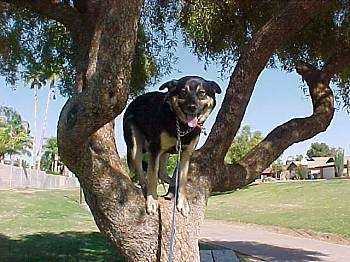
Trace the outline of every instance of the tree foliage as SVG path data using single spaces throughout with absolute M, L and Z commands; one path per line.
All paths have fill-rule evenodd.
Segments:
M 263 1 L 239 1 L 227 0 L 223 1 L 201 0 L 179 2 L 171 1 L 159 1 L 167 3 L 168 12 L 163 10 L 161 14 L 178 21 L 178 25 L 184 33 L 185 41 L 199 57 L 203 59 L 209 64 L 214 61 L 219 61 L 223 72 L 230 72 L 242 53 L 244 47 L 268 20 L 285 7 L 289 1 L 285 0 Z M 332 7 L 321 12 L 308 23 L 303 30 L 288 39 L 284 45 L 278 48 L 268 62 L 268 67 L 279 68 L 288 72 L 293 71 L 298 60 L 307 61 L 315 66 L 325 65 L 331 57 L 340 52 L 350 44 L 350 6 L 348 1 L 339 0 L 333 2 Z M 342 68 L 333 79 L 336 89 L 337 100 L 348 112 L 350 109 L 350 69 Z M 172 10 L 178 10 L 177 17 Z
M 133 62 L 133 71 L 130 87 L 131 94 L 136 95 L 143 91 L 146 85 L 154 82 L 159 77 L 170 72 L 176 60 L 174 54 L 177 44 L 184 44 L 189 46 L 198 57 L 206 60 L 208 64 L 215 61 L 220 61 L 223 72 L 229 72 L 241 54 L 244 46 L 252 37 L 273 15 L 284 7 L 288 1 L 262 1 L 258 3 L 254 1 L 213 1 L 209 0 L 199 1 L 147 0 L 144 5 L 138 28 L 138 41 L 135 48 L 135 54 Z M 47 19 L 29 10 L 10 5 L 4 4 L 1 7 L 0 31 L 0 74 L 5 76 L 7 82 L 13 85 L 20 79 L 24 79 L 30 83 L 36 83 L 42 86 L 53 75 L 58 76 L 57 86 L 63 95 L 72 94 L 76 67 L 78 57 L 74 57 L 74 47 L 70 32 L 59 22 Z M 324 64 L 331 57 L 350 43 L 350 10 L 348 1 L 339 0 L 331 8 L 323 11 L 317 16 L 302 30 L 276 51 L 269 61 L 268 66 L 290 71 L 294 69 L 294 64 L 300 60 L 305 60 L 316 66 Z M 344 69 L 333 78 L 336 88 L 337 101 L 348 110 L 350 109 L 350 90 L 349 86 L 350 70 Z M 328 43 L 337 43 L 332 45 Z
M 280 159 L 278 159 L 272 163 L 271 166 L 272 170 L 274 174 L 277 174 L 283 171 L 283 161 Z
M 0 125 L 0 160 L 3 159 L 6 154 L 12 155 L 15 154 L 30 154 L 29 150 L 32 145 L 32 141 L 29 134 L 28 124 L 22 120 L 21 116 L 13 109 L 5 106 L 1 106 L 0 109 L 1 124 Z
M 60 89 L 62 94 L 67 94 L 71 93 L 75 74 L 74 75 L 73 49 L 72 42 L 66 28 L 56 21 L 49 20 L 29 10 L 10 5 L 2 4 L 1 9 L 2 17 L 0 21 L 0 41 L 4 44 L 0 46 L 0 74 L 4 76 L 7 83 L 15 87 L 18 82 L 23 80 L 30 84 L 45 85 L 46 80 L 53 75 L 58 75 L 58 80 L 57 84 Z
M 334 157 L 334 161 L 336 176 L 339 177 L 343 176 L 344 166 L 344 149 L 340 148 L 337 148 Z
M 246 125 L 241 128 L 241 129 L 233 141 L 225 158 L 227 162 L 237 162 L 240 160 L 253 148 L 263 139 L 262 133 L 259 131 L 252 131 L 250 127 L 251 126 Z
M 301 154 L 297 154 L 295 157 L 296 162 L 297 161 L 300 161 L 305 157 Z
M 0 7 L 1 18 L 0 19 L 0 75 L 4 76 L 7 83 L 11 85 L 15 88 L 23 80 L 31 86 L 35 84 L 40 87 L 44 85 L 54 74 L 57 80 L 56 85 L 62 95 L 72 95 L 76 73 L 76 69 L 78 61 L 82 57 L 76 57 L 75 52 L 78 47 L 73 44 L 71 32 L 63 25 L 59 22 L 48 19 L 28 9 L 2 3 Z M 145 21 L 144 24 L 139 23 L 138 32 L 138 41 L 135 47 L 135 53 L 132 66 L 133 72 L 129 90 L 132 95 L 136 95 L 144 91 L 146 85 L 151 83 L 164 74 L 168 73 L 172 65 L 174 59 L 171 53 L 166 57 L 162 57 L 172 46 L 167 39 L 162 41 L 156 38 L 159 34 L 153 34 L 150 27 L 145 27 Z M 148 19 L 140 17 L 140 22 Z M 145 5 L 144 14 L 147 10 Z M 68 1 L 67 4 L 72 5 Z
M 313 143 L 312 143 L 306 154 L 309 158 L 316 157 L 331 157 L 335 155 L 336 151 L 336 149 L 328 146 L 326 143 L 322 143 L 317 142 Z
M 45 171 L 47 172 L 54 173 L 58 171 L 55 168 L 60 160 L 59 158 L 58 151 L 57 138 L 55 137 L 51 137 L 46 140 L 46 141 L 43 147 L 43 154 L 40 163 L 40 169 Z
M 308 177 L 308 175 L 309 171 L 307 167 L 300 165 L 296 167 L 296 171 L 295 176 L 296 174 L 296 179 L 300 180 L 307 179 Z
M 61 111 L 58 127 L 58 143 L 60 154 L 65 164 L 77 175 L 84 191 L 87 202 L 99 228 L 128 261 L 166 261 L 172 210 L 172 202 L 159 198 L 160 203 L 157 216 L 147 215 L 145 211 L 145 195 L 134 184 L 123 167 L 115 143 L 113 119 L 122 112 L 131 94 L 130 87 L 137 46 L 137 36 L 144 34 L 148 44 L 142 47 L 151 50 L 152 57 L 162 56 L 161 50 L 172 50 L 174 43 L 184 40 L 201 58 L 220 59 L 225 70 L 234 65 L 223 101 L 213 126 L 203 146 L 192 155 L 186 188 L 191 210 L 188 218 L 184 218 L 176 212 L 176 238 L 184 241 L 175 241 L 174 254 L 175 261 L 199 261 L 198 246 L 199 228 L 204 218 L 204 208 L 211 191 L 221 192 L 243 187 L 251 182 L 287 148 L 293 144 L 310 138 L 327 129 L 334 115 L 334 96 L 329 84 L 331 80 L 343 79 L 346 88 L 350 59 L 350 49 L 347 38 L 348 1 L 324 0 L 294 1 L 179 1 L 150 0 L 144 5 L 140 0 L 99 1 L 95 0 L 53 1 L 49 0 L 35 1 L 6 1 L 1 3 L 9 3 L 19 9 L 26 9 L 64 25 L 71 37 L 72 65 L 74 69 L 74 92 Z M 269 65 L 290 69 L 292 62 L 301 58 L 306 59 L 295 64 L 296 71 L 306 82 L 312 104 L 312 114 L 306 117 L 292 119 L 276 127 L 261 141 L 235 163 L 225 163 L 224 159 L 239 129 L 259 75 Z M 339 13 L 344 19 L 332 19 Z M 320 48 L 332 42 L 327 50 Z M 344 34 L 338 34 L 337 29 L 344 29 Z

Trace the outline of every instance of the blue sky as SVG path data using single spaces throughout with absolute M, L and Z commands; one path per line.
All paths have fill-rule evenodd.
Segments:
M 296 72 L 288 73 L 270 69 L 263 71 L 258 80 L 252 97 L 241 125 L 249 125 L 252 130 L 259 130 L 265 135 L 275 127 L 292 118 L 310 115 L 312 111 L 311 101 L 304 94 L 300 86 L 302 85 L 300 76 Z M 350 116 L 345 112 L 341 110 L 337 110 L 333 119 L 326 132 L 320 134 L 309 140 L 299 143 L 293 145 L 284 152 L 282 159 L 299 154 L 305 155 L 312 142 L 324 142 L 330 146 L 345 148 L 345 154 L 350 156 Z M 161 83 L 173 79 L 179 78 L 185 75 L 199 75 L 207 79 L 216 81 L 222 88 L 225 92 L 229 78 L 221 79 L 218 66 L 213 65 L 204 71 L 204 64 L 191 54 L 184 48 L 179 48 L 178 54 L 179 60 L 175 72 L 160 80 L 160 82 L 154 86 L 149 87 L 149 90 L 156 90 Z M 0 79 L 0 105 L 10 106 L 20 113 L 23 119 L 33 124 L 33 92 L 28 86 L 20 85 L 14 91 L 10 87 L 5 85 L 3 79 Z M 56 128 L 59 115 L 61 109 L 67 99 L 56 94 L 56 100 L 52 100 L 50 104 L 47 131 L 46 129 L 45 137 L 56 136 Z M 46 99 L 48 87 L 45 87 L 38 91 L 39 98 L 38 117 L 38 131 L 40 134 L 43 122 Z M 125 155 L 125 145 L 122 137 L 121 120 L 121 116 L 117 117 L 116 132 L 118 150 L 121 155 Z M 218 98 L 218 104 L 211 116 L 207 121 L 205 125 L 208 131 L 213 123 L 217 111 L 224 96 L 224 91 Z M 202 136 L 200 142 L 200 146 L 206 138 Z

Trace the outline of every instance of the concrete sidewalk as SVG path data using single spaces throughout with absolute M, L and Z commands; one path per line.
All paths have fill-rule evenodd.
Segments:
M 314 239 L 305 238 L 281 234 L 265 230 L 261 227 L 217 221 L 206 221 L 201 229 L 201 239 L 219 245 L 224 246 L 228 248 L 260 259 L 264 261 L 294 261 L 298 262 L 321 261 L 346 262 L 350 262 L 350 246 L 330 243 Z

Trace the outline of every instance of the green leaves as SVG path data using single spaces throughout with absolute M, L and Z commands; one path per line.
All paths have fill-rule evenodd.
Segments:
M 72 63 L 72 54 L 73 50 L 70 36 L 64 27 L 56 22 L 43 18 L 27 10 L 11 7 L 1 11 L 4 19 L 0 20 L 0 39 L 3 43 L 0 49 L 0 74 L 5 76 L 6 82 L 14 86 L 21 78 L 28 82 L 35 80 L 39 85 L 44 85 L 49 78 L 54 74 L 59 76 L 57 86 L 62 94 L 70 94 L 72 89 L 75 72 Z
M 260 131 L 254 131 L 253 133 L 248 125 L 242 127 L 238 134 L 233 141 L 231 145 L 225 158 L 225 161 L 232 163 L 233 162 L 237 162 L 242 158 L 254 147 L 263 139 L 262 135 Z
M 340 148 L 338 148 L 335 153 L 334 158 L 334 162 L 336 174 L 337 177 L 339 177 L 343 176 L 344 164 L 344 149 Z
M 29 135 L 29 131 L 27 128 L 27 124 L 21 120 L 21 116 L 15 111 L 11 108 L 3 106 L 1 106 L 0 109 L 1 122 L 0 127 L 0 159 L 4 158 L 5 154 L 21 154 L 28 153 L 29 155 L 28 149 L 30 149 L 32 145 L 31 139 Z
M 316 157 L 331 157 L 335 155 L 336 151 L 336 149 L 328 146 L 326 143 L 322 143 L 314 142 L 316 143 L 312 143 L 309 150 L 308 150 L 306 154 L 309 158 Z
M 44 153 L 40 161 L 40 168 L 50 173 L 54 173 L 56 172 L 55 168 L 60 160 L 59 158 L 58 151 L 57 138 L 55 137 L 51 137 L 47 139 L 45 144 L 43 148 Z
M 205 59 L 207 63 L 214 61 L 222 63 L 222 73 L 230 72 L 241 54 L 246 43 L 264 26 L 268 26 L 268 21 L 280 15 L 289 1 L 236 1 L 230 0 L 220 1 L 205 0 L 201 1 L 186 1 L 179 13 L 179 23 L 184 31 L 187 42 L 198 56 Z M 273 67 L 288 71 L 294 70 L 297 61 L 302 60 L 319 67 L 329 62 L 334 55 L 342 51 L 342 46 L 350 46 L 350 6 L 348 1 L 339 0 L 331 8 L 315 15 L 312 21 L 280 47 L 269 60 L 268 67 Z M 337 72 L 337 76 L 334 80 L 338 101 L 349 111 L 350 105 L 349 97 L 350 71 L 344 70 L 341 72 Z

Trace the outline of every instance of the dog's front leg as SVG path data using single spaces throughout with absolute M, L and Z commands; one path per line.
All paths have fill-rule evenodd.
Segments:
M 157 214 L 158 208 L 157 184 L 158 180 L 159 164 L 159 154 L 152 154 L 151 152 L 150 156 L 147 171 L 147 202 L 146 204 L 147 208 L 147 212 L 150 214 Z
M 188 215 L 190 210 L 186 195 L 186 190 L 187 176 L 189 165 L 190 156 L 190 152 L 186 150 L 182 153 L 180 161 L 180 165 L 179 176 L 178 180 L 179 184 L 178 188 L 177 207 L 178 211 L 181 212 L 186 218 Z
M 178 195 L 177 200 L 177 208 L 179 212 L 180 212 L 186 217 L 188 216 L 190 209 L 187 198 L 186 194 L 186 190 L 187 178 L 189 166 L 190 158 L 193 152 L 194 151 L 199 139 L 199 136 L 192 140 L 192 141 L 182 152 L 180 159 L 180 162 L 179 179 Z

